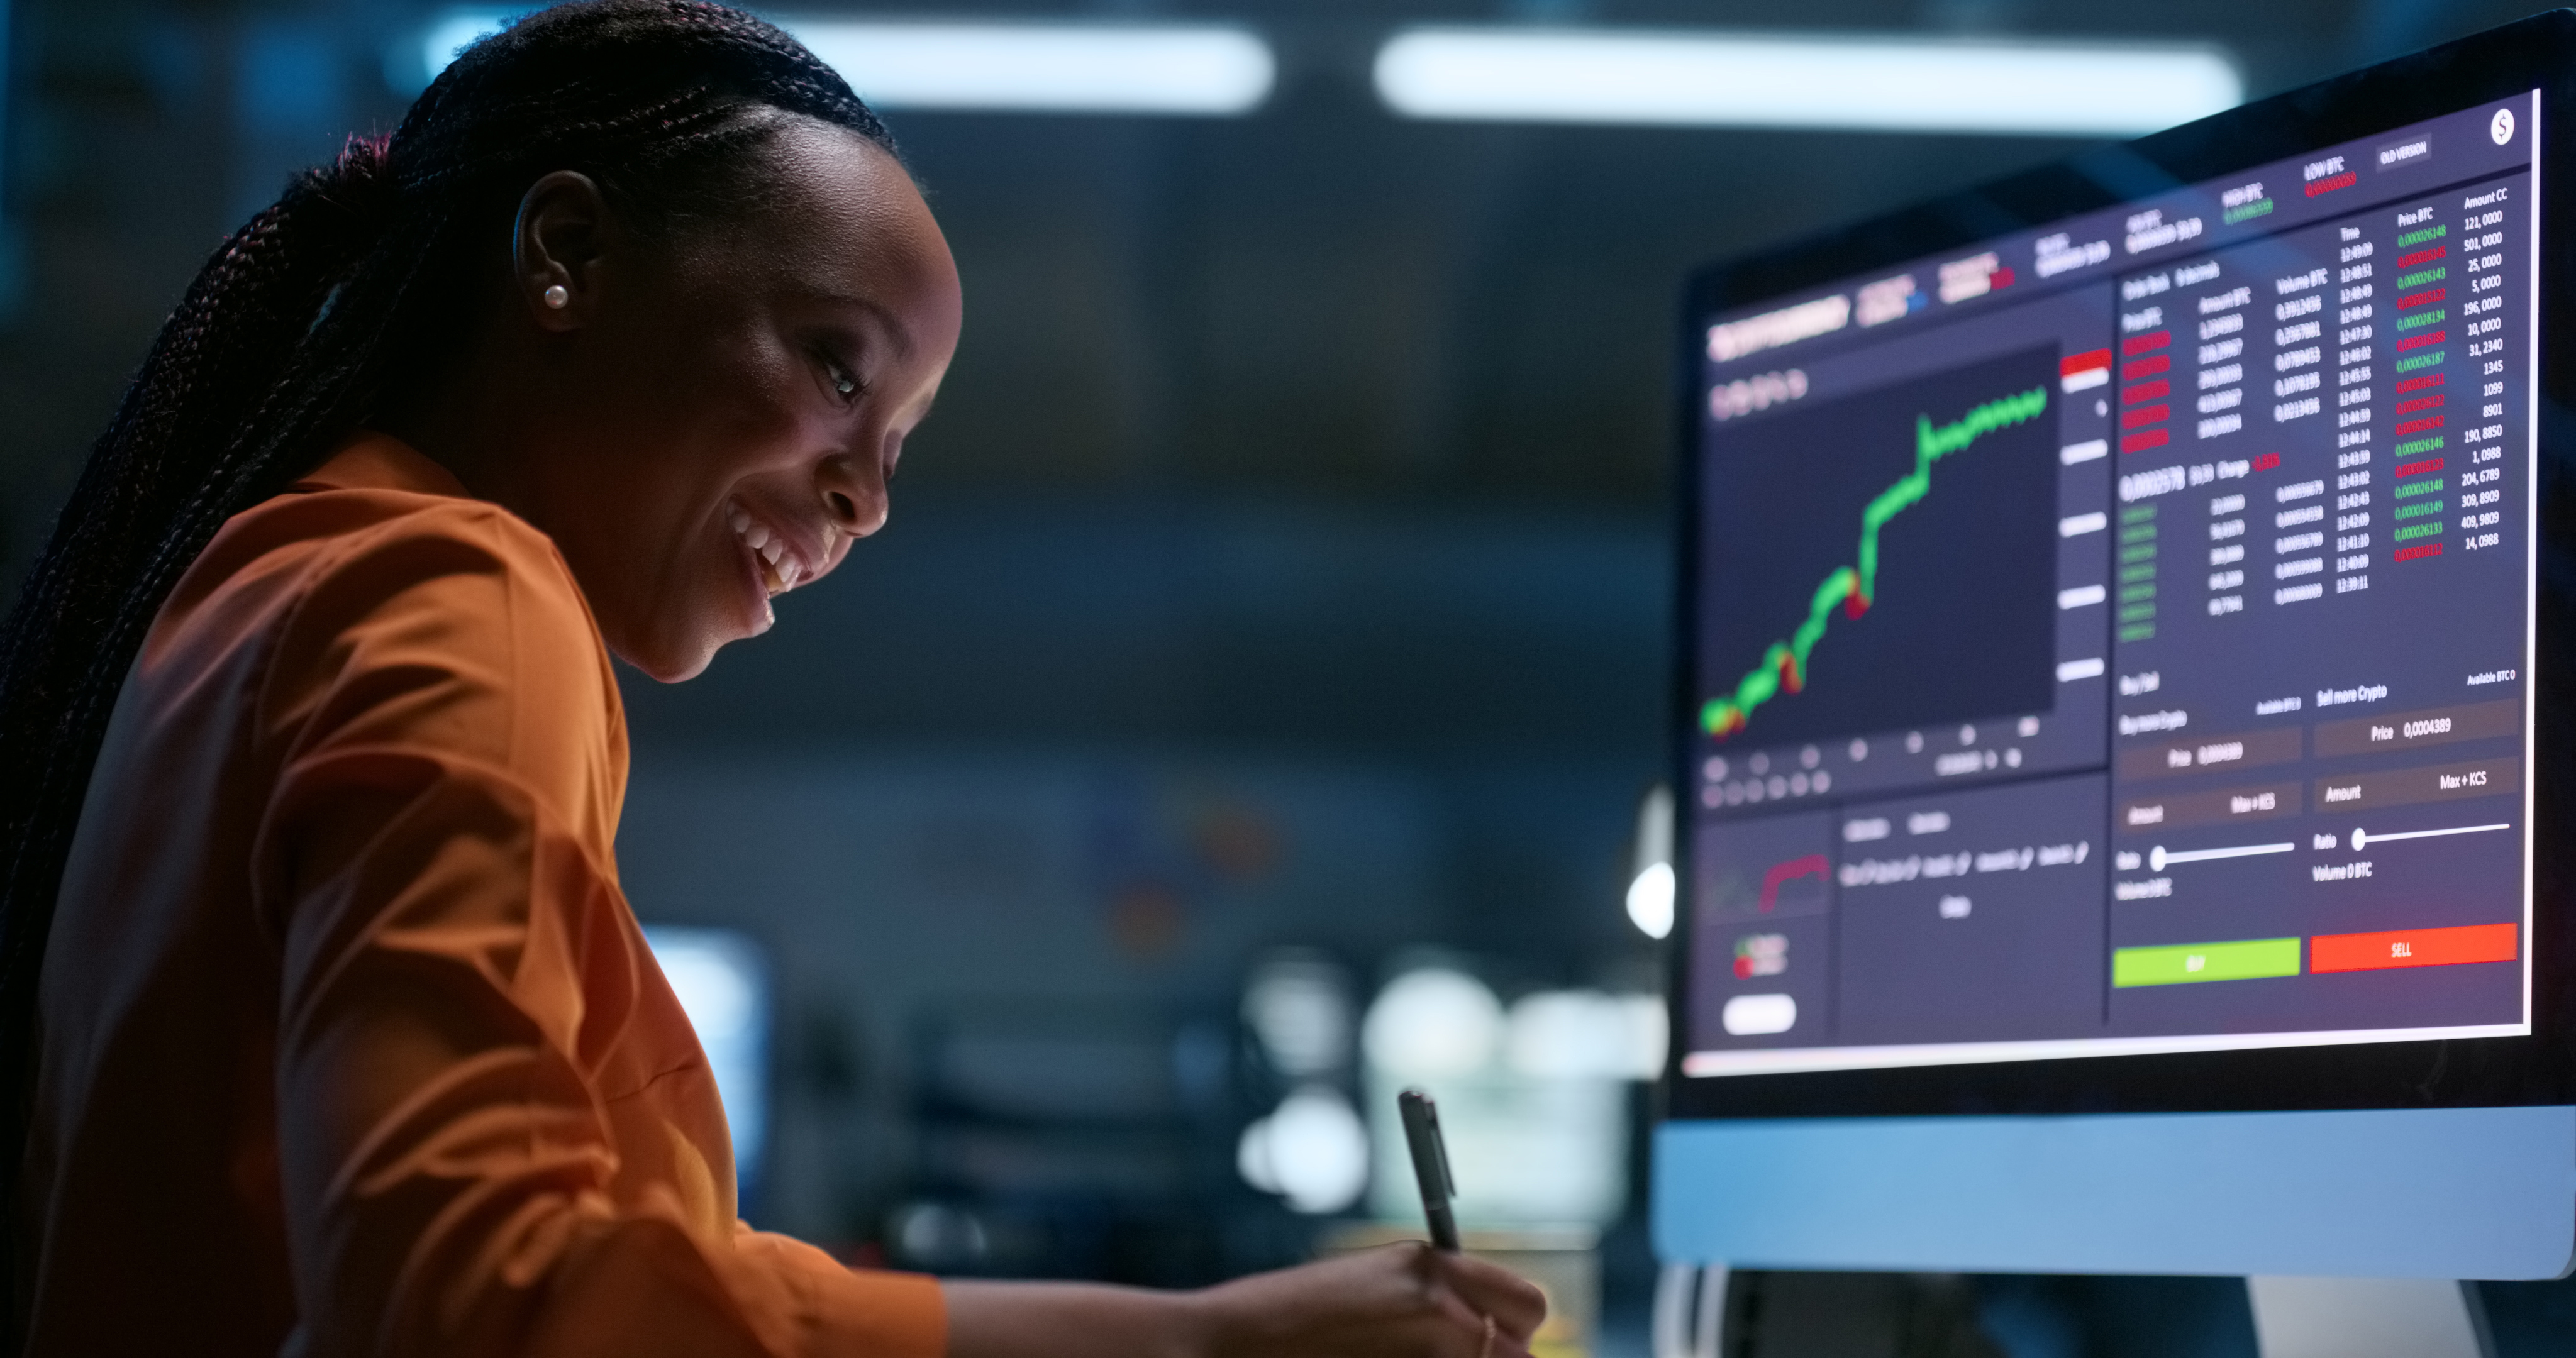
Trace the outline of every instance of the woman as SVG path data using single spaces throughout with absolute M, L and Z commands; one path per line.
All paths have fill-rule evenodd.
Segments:
M 224 244 L 165 327 L 93 457 L 0 639 L 0 890 L 0 1153 L 14 1154 L 13 1323 L 29 1353 L 1118 1355 L 1519 1354 L 1541 1311 L 1534 1291 L 1485 1265 L 1399 1248 L 1180 1295 L 1067 1285 L 952 1284 L 843 1270 L 819 1252 L 735 1221 L 729 1144 L 706 1065 L 619 892 L 611 849 L 625 762 L 610 652 L 665 682 L 694 676 L 720 645 L 767 629 L 770 597 L 821 578 L 882 522 L 903 438 L 927 411 L 959 333 L 959 284 L 941 235 L 876 120 L 831 71 L 769 25 L 692 0 L 606 0 L 544 12 L 468 50 L 421 98 L 388 143 L 355 142 Z

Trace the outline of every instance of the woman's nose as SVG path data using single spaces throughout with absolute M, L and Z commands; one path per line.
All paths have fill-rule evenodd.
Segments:
M 871 460 L 844 456 L 824 459 L 817 471 L 817 487 L 831 520 L 843 535 L 853 539 L 867 536 L 881 529 L 888 519 L 889 507 L 884 475 Z

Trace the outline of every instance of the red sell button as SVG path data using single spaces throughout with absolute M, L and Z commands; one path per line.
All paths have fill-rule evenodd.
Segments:
M 2315 973 L 2516 960 L 2518 953 L 2518 924 L 2501 924 L 2318 936 L 2310 939 L 2310 972 Z

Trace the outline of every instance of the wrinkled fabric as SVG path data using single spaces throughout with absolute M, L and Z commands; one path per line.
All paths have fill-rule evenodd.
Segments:
M 624 721 L 603 642 L 572 577 L 549 540 L 396 440 L 359 437 L 303 483 L 227 522 L 163 607 L 122 692 L 84 805 L 43 967 L 39 1071 L 21 1200 L 19 1301 L 35 1354 L 814 1356 L 934 1358 L 944 1349 L 945 1310 L 931 1279 L 847 1270 L 818 1250 L 738 1223 L 730 1143 L 707 1061 L 620 892 L 612 847 L 627 772 Z

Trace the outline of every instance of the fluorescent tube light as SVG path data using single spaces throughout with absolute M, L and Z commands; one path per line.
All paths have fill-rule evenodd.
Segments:
M 1380 95 L 1397 114 L 1430 119 L 1646 125 L 1792 127 L 2039 134 L 2132 135 L 2167 127 L 2231 107 L 2242 100 L 2242 77 L 2224 52 L 2205 46 L 1730 34 L 1680 31 L 1433 27 L 1400 32 L 1381 47 L 1373 70 Z
M 528 11 L 482 8 L 447 10 L 435 17 L 422 35 L 419 52 L 422 68 L 418 81 L 410 82 L 415 90 L 424 87 L 455 60 L 462 48 L 502 28 L 512 19 Z
M 784 21 L 782 25 L 841 73 L 870 105 L 887 108 L 1186 115 L 1240 115 L 1254 110 L 1268 97 L 1276 69 L 1270 49 L 1258 36 L 1238 26 L 1002 23 L 875 22 L 813 19 Z
M 780 20 L 782 26 L 838 71 L 872 107 L 1094 114 L 1240 115 L 1261 106 L 1275 82 L 1275 63 L 1268 44 L 1237 25 L 887 22 L 811 18 Z M 421 51 L 428 78 L 445 68 L 460 49 L 526 11 L 460 8 L 439 16 L 423 35 Z

